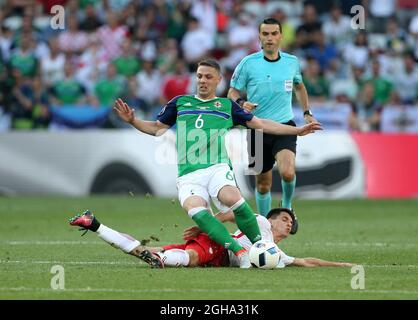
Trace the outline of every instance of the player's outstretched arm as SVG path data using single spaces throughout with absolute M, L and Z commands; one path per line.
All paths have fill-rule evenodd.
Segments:
M 165 133 L 169 128 L 169 126 L 158 121 L 146 121 L 139 119 L 135 118 L 134 109 L 130 108 L 128 104 L 120 98 L 116 100 L 114 110 L 121 119 L 127 123 L 128 123 L 134 127 L 138 130 L 144 133 L 155 136 L 159 136 Z
M 295 127 L 283 124 L 278 123 L 271 120 L 265 119 L 261 119 L 255 116 L 254 116 L 251 121 L 247 121 L 247 127 L 254 129 L 262 129 L 266 133 L 278 135 L 296 135 L 303 136 L 308 134 L 313 133 L 318 130 L 322 130 L 321 124 L 318 122 L 313 122 L 300 127 Z
M 329 266 L 334 267 L 351 267 L 355 265 L 354 263 L 338 262 L 328 261 L 316 258 L 295 258 L 293 263 L 290 265 L 305 267 L 327 267 Z

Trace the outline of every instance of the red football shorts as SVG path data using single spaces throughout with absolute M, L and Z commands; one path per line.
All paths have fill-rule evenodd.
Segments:
M 199 259 L 199 266 L 207 266 L 220 267 L 225 265 L 225 261 L 227 256 L 227 250 L 222 246 L 218 244 L 214 241 L 210 239 L 206 233 L 200 233 L 199 235 L 191 239 L 187 240 L 187 242 L 183 244 L 175 244 L 163 246 L 164 250 L 176 249 L 180 249 L 184 250 L 188 249 L 196 251 L 198 255 Z

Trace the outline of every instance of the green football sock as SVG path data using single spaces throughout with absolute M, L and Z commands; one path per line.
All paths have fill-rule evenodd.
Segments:
M 257 222 L 256 217 L 252 209 L 244 199 L 241 199 L 237 204 L 237 208 L 233 209 L 234 214 L 237 225 L 242 232 L 247 236 L 252 243 L 254 243 L 261 239 L 261 233 Z
M 282 187 L 282 207 L 290 209 L 292 208 L 291 205 L 291 201 L 294 193 L 296 181 L 296 177 L 295 177 L 292 182 L 287 182 L 282 179 L 281 181 Z
M 208 234 L 210 238 L 219 244 L 232 251 L 235 253 L 243 249 L 236 240 L 234 240 L 226 228 L 222 223 L 209 213 L 209 210 L 203 209 L 192 216 L 193 221 L 194 220 L 201 230 Z
M 271 209 L 271 193 L 270 191 L 264 194 L 259 193 L 257 189 L 255 192 L 256 204 L 258 213 L 264 216 L 268 215 L 267 214 Z

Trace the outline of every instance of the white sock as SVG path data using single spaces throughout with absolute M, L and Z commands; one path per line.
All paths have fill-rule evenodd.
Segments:
M 171 249 L 166 251 L 157 253 L 163 261 L 166 266 L 178 267 L 179 266 L 188 266 L 189 262 L 189 255 L 186 250 L 176 249 Z
M 139 241 L 126 234 L 120 233 L 102 224 L 101 224 L 97 231 L 96 231 L 99 237 L 114 247 L 120 249 L 126 253 L 130 252 L 138 246 L 141 245 Z

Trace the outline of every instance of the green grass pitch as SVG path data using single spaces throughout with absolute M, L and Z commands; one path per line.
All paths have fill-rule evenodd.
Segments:
M 351 286 L 352 278 L 358 274 L 351 273 L 351 268 L 306 268 L 290 267 L 280 270 L 241 270 L 237 268 L 206 268 L 152 269 L 137 259 L 112 248 L 90 232 L 82 238 L 77 228 L 68 226 L 68 218 L 87 209 L 92 210 L 101 222 L 119 231 L 130 234 L 140 240 L 151 239 L 150 245 L 156 245 L 181 242 L 183 228 L 192 225 L 192 221 L 181 209 L 177 201 L 166 199 L 127 197 L 48 198 L 0 198 L 0 299 L 241 299 L 418 299 L 418 201 L 414 200 L 295 201 L 295 205 L 300 222 L 299 233 L 283 241 L 279 246 L 289 255 L 299 257 L 317 257 L 329 260 L 349 261 L 363 265 L 365 273 L 365 288 L 353 290 Z M 51 280 L 54 276 L 50 269 L 55 265 L 64 266 L 65 290 L 55 290 L 51 289 Z M 234 230 L 234 225 L 227 225 L 230 230 Z

